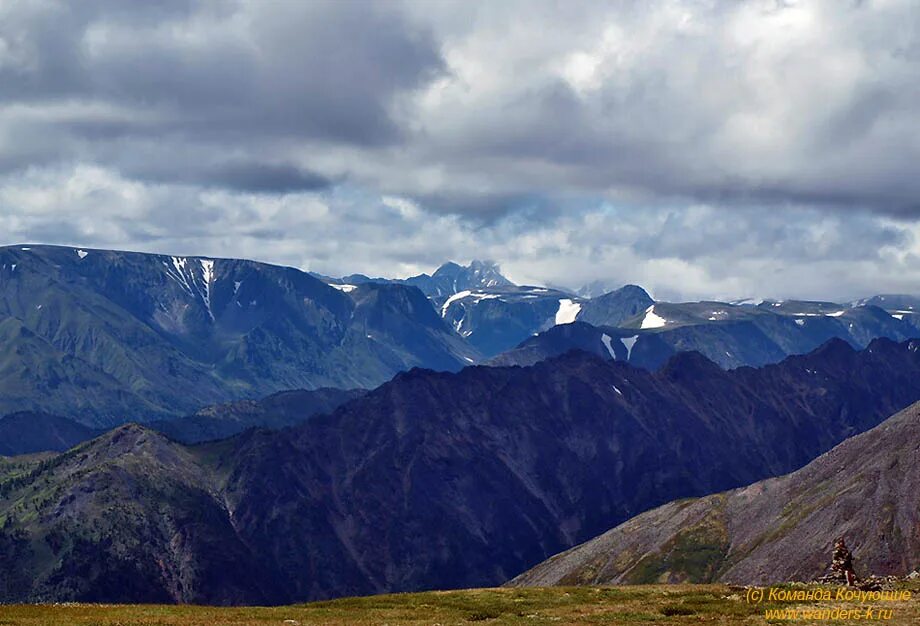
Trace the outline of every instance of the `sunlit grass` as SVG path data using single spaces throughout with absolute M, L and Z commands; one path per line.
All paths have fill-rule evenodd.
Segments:
M 249 607 L 227 608 L 187 606 L 137 605 L 130 606 L 74 604 L 66 605 L 0 606 L 0 626 L 202 626 L 206 625 L 231 626 L 272 624 L 331 626 L 417 626 L 485 624 L 503 625 L 516 624 L 714 624 L 719 625 L 766 624 L 763 615 L 764 606 L 746 604 L 743 590 L 722 585 L 654 585 L 617 587 L 567 587 L 544 589 L 484 589 L 385 595 L 346 599 L 283 607 Z M 893 605 L 894 618 L 886 623 L 895 626 L 920 623 L 920 602 L 913 600 Z

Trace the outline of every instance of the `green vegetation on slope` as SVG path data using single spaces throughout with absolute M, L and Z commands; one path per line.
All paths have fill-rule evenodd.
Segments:
M 530 588 L 526 589 L 499 588 L 387 595 L 345 599 L 294 606 L 265 608 L 247 607 L 225 608 L 190 606 L 69 604 L 65 605 L 0 606 L 0 624 L 11 626 L 188 626 L 196 625 L 237 626 L 280 624 L 307 626 L 354 626 L 387 624 L 400 626 L 489 624 L 493 625 L 594 624 L 681 624 L 754 625 L 773 623 L 764 619 L 764 610 L 791 607 L 796 605 L 747 604 L 744 589 L 717 585 L 671 585 L 663 586 Z M 892 619 L 884 621 L 890 626 L 905 626 L 920 621 L 920 601 L 912 601 L 886 604 L 892 611 Z M 800 625 L 813 622 L 797 621 Z
M 712 581 L 725 558 L 729 548 L 729 540 L 724 508 L 724 499 L 720 497 L 717 506 L 699 523 L 683 530 L 657 552 L 642 558 L 628 575 L 629 581 L 636 584 L 662 582 Z

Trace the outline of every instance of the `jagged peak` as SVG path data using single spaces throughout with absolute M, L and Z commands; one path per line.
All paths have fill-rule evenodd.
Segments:
M 485 269 L 489 269 L 499 271 L 500 267 L 498 263 L 494 261 L 490 260 L 483 260 L 473 259 L 468 266 L 468 269 L 478 270 Z
M 447 261 L 441 265 L 433 272 L 432 276 L 452 275 L 465 268 L 454 261 Z
M 509 283 L 508 279 L 501 275 L 501 268 L 500 264 L 492 260 L 472 259 L 468 265 L 464 266 L 453 261 L 447 261 L 437 268 L 432 275 L 433 277 L 444 276 L 453 276 L 463 272 L 482 273 L 487 273 L 496 274 Z

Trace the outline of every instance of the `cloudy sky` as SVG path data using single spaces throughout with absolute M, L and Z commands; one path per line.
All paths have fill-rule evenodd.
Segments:
M 544 2 L 538 1 L 244 1 L 0 0 L 0 243 L 42 242 L 187 254 L 250 257 L 332 274 L 408 275 L 432 269 L 446 259 L 495 258 L 513 280 L 576 286 L 591 280 L 641 283 L 661 298 L 744 297 L 847 298 L 881 292 L 920 292 L 920 3 L 904 0 Z

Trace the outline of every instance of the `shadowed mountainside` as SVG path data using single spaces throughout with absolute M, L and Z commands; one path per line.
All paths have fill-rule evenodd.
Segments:
M 511 581 L 510 586 L 586 585 L 664 582 L 732 582 L 755 584 L 815 579 L 826 571 L 834 538 L 844 535 L 853 551 L 858 574 L 904 575 L 920 567 L 920 511 L 917 506 L 917 493 L 920 488 L 920 404 L 915 404 L 871 430 L 847 440 L 794 473 L 724 493 L 673 502 L 640 515 L 586 543 L 555 556 Z
M 6 560 L 0 567 L 21 576 L 2 590 L 1 599 L 104 599 L 112 576 L 143 571 L 144 588 L 121 589 L 118 600 L 147 601 L 167 595 L 175 601 L 228 603 L 279 602 L 388 591 L 496 584 L 643 511 L 681 497 L 700 496 L 795 470 L 848 437 L 866 430 L 920 398 L 918 343 L 877 340 L 861 353 L 836 340 L 813 353 L 759 369 L 723 370 L 697 354 L 681 354 L 656 373 L 576 352 L 526 368 L 472 367 L 453 374 L 415 369 L 327 414 L 280 432 L 250 431 L 230 440 L 188 448 L 139 427 L 123 430 L 136 444 L 112 446 L 112 433 L 61 456 L 0 476 L 0 540 Z M 205 549 L 227 541 L 232 553 L 232 567 Z M 214 586 L 221 576 L 232 576 L 228 585 Z M 232 578 L 245 568 L 248 578 Z
M 63 417 L 46 414 L 27 412 L 19 412 L 0 418 L 0 456 L 11 456 L 46 451 L 63 451 L 99 435 L 99 431 Z
M 191 415 L 173 419 L 148 422 L 146 426 L 182 443 L 190 444 L 227 438 L 252 428 L 263 428 L 275 430 L 299 424 L 316 415 L 330 412 L 346 402 L 365 394 L 366 390 L 344 390 L 325 388 L 314 390 L 294 390 L 277 393 L 260 400 L 243 400 L 206 407 Z M 40 413 L 21 412 L 0 418 L 0 456 L 12 456 L 47 451 L 62 452 L 80 443 L 100 435 L 102 431 L 88 427 L 64 417 Z
M 277 393 L 260 400 L 243 400 L 206 407 L 191 415 L 180 418 L 150 422 L 147 426 L 181 443 L 196 443 L 227 438 L 251 428 L 262 428 L 277 430 L 302 423 L 313 416 L 331 412 L 343 404 L 366 393 L 363 389 L 344 390 L 331 388 L 312 390 L 294 390 Z

